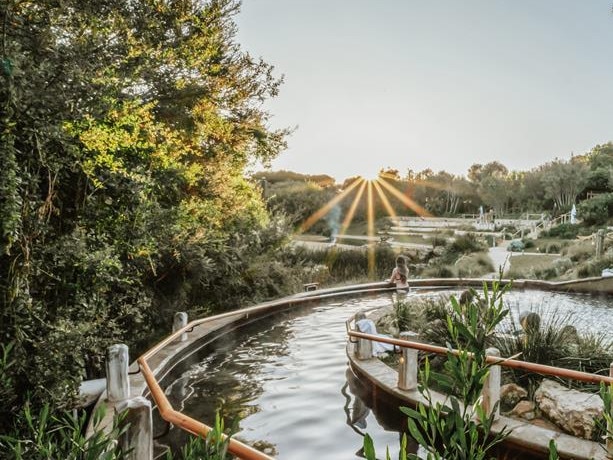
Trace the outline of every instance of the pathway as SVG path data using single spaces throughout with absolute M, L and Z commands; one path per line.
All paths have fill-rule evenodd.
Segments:
M 495 270 L 494 272 L 485 275 L 485 277 L 497 278 L 499 276 L 500 268 L 503 267 L 503 274 L 509 270 L 510 266 L 510 262 L 509 260 L 511 253 L 507 251 L 506 244 L 504 240 L 501 245 L 489 248 L 488 254 L 493 263 Z

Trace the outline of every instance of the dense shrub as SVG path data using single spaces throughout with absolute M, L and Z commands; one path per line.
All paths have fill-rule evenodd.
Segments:
M 507 250 L 511 252 L 520 252 L 524 251 L 525 247 L 523 241 L 519 240 L 512 240 L 507 247 Z
M 613 193 L 605 193 L 597 196 L 591 199 L 581 202 L 577 208 L 578 216 L 582 219 L 584 224 L 589 225 L 601 225 L 606 223 L 609 217 L 613 215 Z
M 572 239 L 576 238 L 579 232 L 580 226 L 576 224 L 563 223 L 541 233 L 541 237 L 546 237 L 566 239 Z
M 374 273 L 369 273 L 369 259 L 371 255 L 369 248 L 353 249 L 341 249 L 334 246 L 320 249 L 311 249 L 301 246 L 294 248 L 291 254 L 287 254 L 287 262 L 291 264 L 297 264 L 305 268 L 316 266 L 325 266 L 329 275 L 328 280 L 333 283 L 366 280 L 381 280 L 389 277 L 394 266 L 397 253 L 387 245 L 375 245 L 374 250 Z M 409 264 L 410 276 L 414 275 Z M 411 257 L 407 255 L 406 257 L 411 261 Z

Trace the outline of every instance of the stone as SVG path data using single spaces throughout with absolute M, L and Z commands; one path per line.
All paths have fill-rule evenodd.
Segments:
M 535 393 L 535 400 L 542 414 L 566 432 L 575 436 L 587 439 L 591 439 L 595 426 L 595 420 L 603 414 L 603 402 L 597 394 L 586 393 L 566 388 L 555 381 L 545 379 Z
M 501 386 L 500 391 L 501 404 L 507 407 L 514 407 L 523 399 L 527 398 L 528 394 L 527 390 L 516 384 L 510 383 Z
M 518 402 L 512 410 L 508 414 L 509 416 L 514 417 L 520 418 L 526 420 L 534 420 L 536 416 L 536 406 L 534 401 L 523 400 Z

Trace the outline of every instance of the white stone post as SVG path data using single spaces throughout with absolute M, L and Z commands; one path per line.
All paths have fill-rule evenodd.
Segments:
M 116 344 L 111 346 L 107 350 L 106 375 L 107 397 L 109 401 L 114 402 L 125 400 L 129 397 L 130 391 L 130 387 L 128 377 L 129 355 L 128 350 L 128 346 L 124 344 Z
M 371 359 L 373 356 L 372 345 L 372 341 L 368 339 L 360 338 L 359 337 L 357 345 L 357 359 L 362 360 Z
M 492 412 L 495 405 L 499 402 L 500 398 L 501 374 L 501 369 L 500 365 L 492 365 L 483 386 L 482 393 L 482 408 L 487 416 Z M 486 351 L 486 355 L 491 356 L 500 357 L 500 353 L 498 349 L 494 348 L 488 348 Z M 498 419 L 500 411 L 498 406 L 493 414 L 494 420 Z
M 418 366 L 418 350 L 406 347 L 403 347 L 398 374 L 398 388 L 402 390 L 413 390 L 417 388 Z M 413 341 L 417 340 L 418 334 L 414 332 L 401 332 L 400 337 L 402 340 Z
M 173 325 L 172 329 L 173 333 L 179 330 L 187 325 L 188 321 L 188 317 L 187 313 L 183 312 L 175 312 L 173 320 Z M 182 333 L 180 339 L 181 343 L 182 342 L 187 340 L 187 333 Z
M 609 422 L 607 425 L 607 433 L 606 446 L 607 458 L 613 458 L 613 423 Z M 610 365 L 610 371 L 609 376 L 613 378 L 613 362 Z M 613 396 L 613 384 L 609 384 L 609 391 Z M 613 412 L 613 407 L 610 407 L 611 411 Z
M 121 446 L 124 452 L 127 452 L 124 458 L 128 460 L 153 460 L 153 454 L 152 415 L 150 401 L 141 396 L 125 400 L 118 404 L 115 409 L 118 414 L 126 411 L 124 422 L 129 424 L 127 429 L 121 439 Z

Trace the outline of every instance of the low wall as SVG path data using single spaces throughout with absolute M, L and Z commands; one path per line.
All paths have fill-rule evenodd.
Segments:
M 373 295 L 391 291 L 395 291 L 395 287 L 386 282 L 376 282 L 356 285 L 350 285 L 300 293 L 280 299 L 210 317 L 189 323 L 185 331 L 185 341 L 179 337 L 169 342 L 149 356 L 150 352 L 159 346 L 154 347 L 144 355 L 156 379 L 160 381 L 181 361 L 205 345 L 231 330 L 283 310 L 329 298 L 351 296 Z M 555 283 L 542 281 L 524 280 L 514 281 L 512 285 L 516 288 L 569 292 L 613 293 L 613 278 L 592 278 L 578 281 Z M 478 279 L 411 279 L 410 283 L 412 288 L 421 289 L 457 289 L 467 287 L 481 287 L 484 283 L 491 284 L 494 280 Z M 150 398 L 150 392 L 146 382 L 136 363 L 132 362 L 127 378 L 127 394 L 125 401 L 140 397 Z M 109 401 L 106 390 L 99 399 L 96 406 L 107 406 L 106 415 L 101 426 L 112 426 L 115 409 L 124 401 Z M 169 318 L 169 331 L 174 319 Z M 90 423 L 88 430 L 90 434 L 93 428 Z M 502 282 L 509 283 L 509 279 Z

